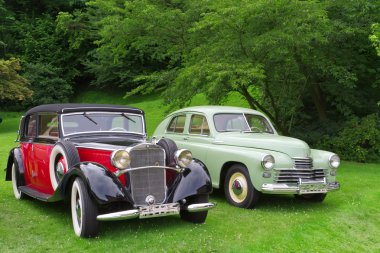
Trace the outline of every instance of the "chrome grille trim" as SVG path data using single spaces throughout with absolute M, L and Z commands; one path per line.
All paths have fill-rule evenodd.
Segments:
M 323 180 L 326 176 L 326 169 L 286 169 L 284 170 L 279 170 L 275 171 L 274 176 L 275 181 L 278 183 L 298 183 L 298 182 L 300 178 L 304 180 Z
M 313 168 L 313 160 L 310 158 L 303 158 L 296 157 L 292 158 L 294 166 L 294 168 L 299 169 L 309 169 Z
M 145 144 L 140 144 L 128 150 L 130 154 L 131 163 L 130 164 L 130 171 L 127 172 L 130 180 L 130 188 L 132 197 L 136 206 L 143 206 L 147 205 L 146 201 L 146 197 L 150 195 L 154 196 L 156 204 L 162 204 L 166 198 L 166 170 L 161 168 L 166 166 L 165 161 L 165 151 L 160 146 L 152 144 Z M 134 170 L 134 168 L 140 168 L 142 167 L 147 167 L 143 169 Z

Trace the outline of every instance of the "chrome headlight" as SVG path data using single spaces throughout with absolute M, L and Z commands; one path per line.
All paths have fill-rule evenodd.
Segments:
M 188 167 L 192 161 L 192 154 L 189 150 L 185 149 L 181 149 L 176 151 L 174 156 L 177 164 L 178 165 L 183 168 Z
M 275 160 L 273 156 L 271 155 L 265 155 L 262 159 L 262 163 L 261 161 L 262 166 L 265 170 L 269 170 L 273 169 L 275 162 Z
M 331 168 L 337 169 L 339 167 L 340 163 L 340 159 L 338 155 L 334 154 L 330 156 L 329 160 L 329 164 Z
M 128 167 L 130 163 L 130 157 L 129 153 L 125 150 L 115 150 L 111 155 L 111 161 L 112 165 L 119 169 L 124 169 Z

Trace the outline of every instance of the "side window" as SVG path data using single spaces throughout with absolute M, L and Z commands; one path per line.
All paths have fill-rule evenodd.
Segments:
M 25 137 L 30 138 L 32 138 L 36 136 L 37 130 L 37 124 L 36 115 L 31 115 L 27 118 L 27 122 L 25 132 Z
M 185 124 L 186 116 L 184 115 L 180 115 L 175 117 L 170 121 L 170 123 L 167 129 L 167 132 L 176 133 L 183 133 L 184 128 Z
M 58 138 L 59 133 L 58 130 L 58 119 L 57 114 L 49 113 L 45 113 L 47 114 L 42 114 L 38 116 L 39 121 L 38 128 L 38 137 L 49 138 Z
M 192 115 L 190 123 L 190 126 L 189 133 L 192 134 L 209 135 L 209 127 L 207 121 L 205 117 L 201 115 Z

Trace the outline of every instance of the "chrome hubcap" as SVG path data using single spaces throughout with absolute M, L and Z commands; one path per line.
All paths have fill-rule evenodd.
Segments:
M 76 211 L 77 220 L 79 227 L 81 224 L 81 207 L 79 195 L 76 202 L 75 212 Z
M 232 174 L 230 178 L 228 184 L 229 188 L 229 195 L 233 201 L 237 203 L 241 203 L 246 200 L 246 199 L 248 195 L 248 183 L 246 178 L 245 175 L 240 172 L 237 172 Z
M 238 195 L 242 194 L 243 190 L 242 182 L 238 179 L 236 179 L 232 184 L 232 190 L 234 194 Z
M 65 171 L 64 170 L 64 165 L 61 163 L 63 162 L 59 162 L 57 165 L 56 172 L 58 180 L 60 181 L 63 177 Z

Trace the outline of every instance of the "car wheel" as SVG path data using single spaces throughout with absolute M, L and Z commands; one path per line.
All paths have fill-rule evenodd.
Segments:
M 97 219 L 98 209 L 97 207 L 90 197 L 86 188 L 82 180 L 78 176 L 75 180 L 72 185 L 71 194 L 71 209 L 72 219 L 74 231 L 77 236 L 84 237 L 95 237 L 98 233 L 98 223 Z
M 56 143 L 51 152 L 49 166 L 51 183 L 54 190 L 57 188 L 63 177 L 66 172 L 75 165 L 80 162 L 79 155 L 77 150 L 75 146 L 71 142 L 64 141 Z
M 317 193 L 315 194 L 308 194 L 300 195 L 296 195 L 296 197 L 301 199 L 310 201 L 315 202 L 323 202 L 327 195 L 326 193 Z
M 186 210 L 182 210 L 181 209 L 180 214 L 181 219 L 194 223 L 204 223 L 206 219 L 208 212 L 209 211 L 194 212 L 190 212 Z M 186 199 L 186 203 L 185 205 L 195 204 L 202 203 L 208 203 L 209 198 L 209 194 L 203 194 L 201 195 L 197 195 L 191 196 Z
M 175 166 L 175 162 L 174 155 L 178 148 L 176 144 L 173 140 L 165 138 L 161 138 L 157 143 L 157 145 L 162 146 L 160 147 L 164 148 L 166 155 L 166 165 L 169 166 Z
M 19 175 L 16 169 L 15 163 L 13 163 L 12 166 L 12 186 L 14 195 L 16 199 L 21 199 L 25 197 L 25 194 L 21 192 L 18 188 L 20 186 L 19 181 Z
M 256 190 L 252 184 L 247 170 L 245 166 L 238 164 L 234 164 L 236 165 L 231 166 L 227 172 L 224 184 L 224 190 L 227 201 L 231 204 L 237 207 L 244 208 L 254 208 L 258 201 L 260 196 L 260 192 Z

